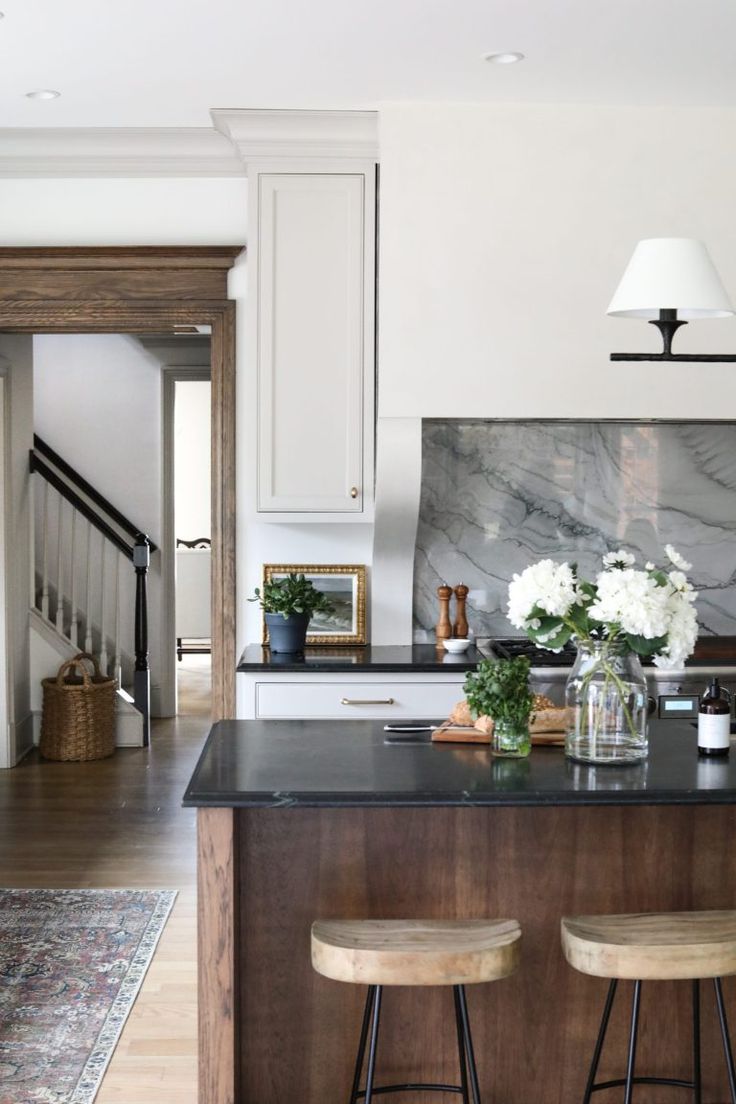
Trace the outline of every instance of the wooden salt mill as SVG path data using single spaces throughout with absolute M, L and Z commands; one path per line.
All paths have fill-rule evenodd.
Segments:
M 469 629 L 466 613 L 466 601 L 469 589 L 466 585 L 461 583 L 454 588 L 454 592 L 456 600 L 456 618 L 453 628 L 453 637 L 463 639 L 467 638 Z
M 438 645 L 445 639 L 451 638 L 453 633 L 449 610 L 449 605 L 453 592 L 453 588 L 446 584 L 437 587 L 437 592 L 440 604 L 440 612 L 439 619 L 436 629 L 436 638 Z

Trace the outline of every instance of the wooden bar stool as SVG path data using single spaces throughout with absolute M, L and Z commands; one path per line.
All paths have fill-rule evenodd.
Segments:
M 721 977 L 736 973 L 736 911 L 705 911 L 701 912 L 661 913 L 577 917 L 562 919 L 562 944 L 567 962 L 582 973 L 611 979 L 583 1099 L 588 1104 L 592 1093 L 613 1086 L 625 1086 L 624 1104 L 630 1104 L 635 1084 L 673 1085 L 693 1090 L 695 1104 L 701 1101 L 700 1029 L 700 979 L 713 979 L 732 1104 L 736 1104 L 736 1078 L 721 982 Z M 662 1077 L 635 1077 L 635 1065 L 641 988 L 644 980 L 690 980 L 692 985 L 693 1051 L 693 1077 L 691 1081 Z M 626 1074 L 624 1078 L 597 1083 L 595 1079 L 617 986 L 620 979 L 634 980 Z
M 521 931 L 516 920 L 402 921 L 364 920 L 315 921 L 312 928 L 312 965 L 317 972 L 331 979 L 369 986 L 363 1019 L 350 1099 L 351 1104 L 362 1098 L 369 1104 L 375 1094 L 421 1090 L 460 1093 L 464 1104 L 469 1104 L 468 1083 L 474 1104 L 480 1104 L 480 1094 L 465 993 L 465 985 L 498 980 L 514 972 L 519 963 Z M 377 1048 L 383 986 L 453 986 L 461 1085 L 456 1085 L 413 1083 L 374 1087 Z M 369 1032 L 370 1038 L 365 1090 L 359 1090 Z

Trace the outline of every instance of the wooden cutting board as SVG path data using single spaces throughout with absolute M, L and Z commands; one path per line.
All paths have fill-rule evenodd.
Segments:
M 433 730 L 431 738 L 433 742 L 444 742 L 474 744 L 490 744 L 491 738 L 489 734 L 480 731 L 471 726 L 441 726 Z M 565 732 L 546 732 L 544 733 L 532 733 L 531 746 L 545 746 L 562 747 L 565 743 Z

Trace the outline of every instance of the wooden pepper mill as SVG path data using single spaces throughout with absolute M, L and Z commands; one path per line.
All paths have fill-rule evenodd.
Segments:
M 454 588 L 454 592 L 456 600 L 456 618 L 453 628 L 453 636 L 456 638 L 466 639 L 468 635 L 469 628 L 466 613 L 466 602 L 469 589 L 466 585 L 461 583 Z
M 439 620 L 436 627 L 436 639 L 439 646 L 443 640 L 451 638 L 453 631 L 450 619 L 449 608 L 450 600 L 453 593 L 453 588 L 446 584 L 437 587 L 437 592 L 440 604 L 440 611 Z

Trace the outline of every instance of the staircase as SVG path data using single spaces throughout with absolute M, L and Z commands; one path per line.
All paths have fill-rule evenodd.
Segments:
M 50 676 L 64 660 L 83 650 L 96 658 L 102 673 L 116 678 L 119 686 L 117 709 L 117 744 L 147 746 L 150 738 L 150 681 L 147 615 L 147 578 L 150 556 L 157 546 L 39 437 L 34 435 L 34 447 L 30 454 L 34 527 L 34 553 L 31 613 L 33 687 L 39 698 L 32 706 L 40 711 L 40 678 Z

